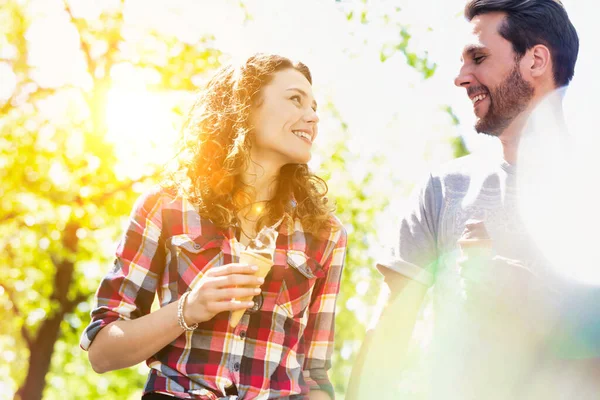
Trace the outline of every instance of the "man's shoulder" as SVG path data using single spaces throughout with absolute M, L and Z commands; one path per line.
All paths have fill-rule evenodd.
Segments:
M 447 162 L 441 165 L 436 169 L 432 171 L 431 175 L 433 180 L 443 186 L 461 186 L 468 185 L 471 180 L 478 180 L 497 173 L 500 165 L 500 163 L 497 159 L 476 154 L 470 154 Z
M 450 176 L 464 176 L 468 177 L 477 173 L 483 168 L 487 169 L 492 166 L 489 161 L 478 155 L 470 154 L 465 156 L 457 158 L 440 165 L 439 167 L 432 172 L 432 175 L 440 178 L 444 178 Z

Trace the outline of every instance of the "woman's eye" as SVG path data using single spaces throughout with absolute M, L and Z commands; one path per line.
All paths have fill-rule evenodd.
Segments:
M 290 99 L 298 104 L 301 104 L 301 97 L 299 95 L 295 95 L 291 97 L 290 98 Z

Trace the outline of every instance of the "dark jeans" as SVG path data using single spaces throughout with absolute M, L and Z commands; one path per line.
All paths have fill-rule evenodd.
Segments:
M 159 393 L 148 393 L 142 396 L 142 400 L 176 400 L 181 398 L 175 397 L 174 397 Z M 234 385 L 230 388 L 226 388 L 226 395 L 236 395 L 238 394 L 237 389 Z
M 158 393 L 148 393 L 142 396 L 142 400 L 165 400 L 169 399 L 170 400 L 175 400 L 180 398 L 169 396 L 164 394 Z

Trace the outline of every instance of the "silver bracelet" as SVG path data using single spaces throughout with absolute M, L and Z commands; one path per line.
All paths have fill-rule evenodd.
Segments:
M 193 331 L 198 328 L 199 324 L 197 323 L 193 324 L 192 326 L 188 326 L 185 321 L 183 315 L 183 309 L 185 301 L 190 292 L 186 291 L 180 298 L 178 302 L 177 312 L 178 322 L 179 326 L 186 331 Z

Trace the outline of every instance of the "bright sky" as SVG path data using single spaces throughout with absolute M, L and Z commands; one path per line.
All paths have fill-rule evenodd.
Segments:
M 315 80 L 315 91 L 322 103 L 331 99 L 350 128 L 353 148 L 393 154 L 398 174 L 417 173 L 447 156 L 439 148 L 428 155 L 430 161 L 423 163 L 424 147 L 437 139 L 462 133 L 471 148 L 476 148 L 480 141 L 471 129 L 473 118 L 471 106 L 463 91 L 454 87 L 451 81 L 458 70 L 460 35 L 467 25 L 460 14 L 464 0 L 438 0 L 434 2 L 376 0 L 366 2 L 368 24 L 347 23 L 344 12 L 353 11 L 356 16 L 365 5 L 359 0 L 330 1 L 310 0 L 267 1 L 247 0 L 245 10 L 234 0 L 213 1 L 208 0 L 129 0 L 126 4 L 127 23 L 131 23 L 130 36 L 153 28 L 176 34 L 184 41 L 193 41 L 205 34 L 214 35 L 217 47 L 234 60 L 239 60 L 256 51 L 277 52 L 303 60 L 311 67 Z M 113 72 L 118 81 L 109 103 L 109 126 L 118 139 L 140 135 L 164 140 L 166 128 L 171 125 L 169 112 L 161 112 L 171 100 L 159 100 L 145 92 L 145 82 L 154 79 L 122 66 Z M 575 78 L 568 93 L 565 104 L 572 125 L 579 131 L 590 129 L 593 112 L 597 108 L 598 98 L 587 94 L 598 92 L 600 81 L 594 77 L 600 45 L 596 39 L 600 34 L 595 18 L 600 7 L 594 0 L 565 0 L 566 7 L 580 34 L 581 48 Z M 41 23 L 34 23 L 27 37 L 39 44 L 31 54 L 31 61 L 44 66 L 44 70 L 53 72 L 39 75 L 41 81 L 48 83 L 67 81 L 82 82 L 85 78 L 77 74 L 84 60 L 73 55 L 78 43 L 72 28 L 63 24 L 65 17 L 58 1 L 34 1 L 35 14 L 52 16 Z M 378 52 L 385 43 L 395 43 L 399 29 L 382 22 L 384 13 L 406 26 L 412 36 L 409 48 L 419 54 L 427 54 L 439 66 L 433 78 L 425 81 L 406 64 L 402 55 L 398 54 L 381 64 Z M 77 0 L 72 2 L 79 15 L 96 16 L 103 8 L 120 2 L 114 0 L 90 3 Z M 445 113 L 439 111 L 439 105 L 451 105 L 462 122 L 458 129 L 451 128 Z M 10 91 L 12 80 L 5 64 L 0 63 L 1 97 Z M 327 145 L 327 121 L 324 120 L 320 145 Z M 149 107 L 156 121 L 138 116 Z M 144 98 L 144 104 L 136 107 L 134 99 Z M 11 52 L 10 48 L 3 45 L 1 55 Z M 145 129 L 131 129 L 142 121 Z M 246 11 L 252 17 L 245 22 Z M 401 168 L 408 162 L 412 168 Z M 60 42 L 61 46 L 48 44 Z

